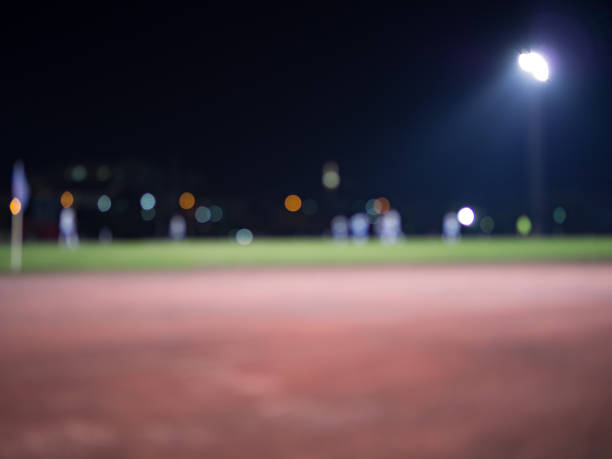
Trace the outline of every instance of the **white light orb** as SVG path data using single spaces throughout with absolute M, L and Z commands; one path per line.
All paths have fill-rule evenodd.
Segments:
M 322 178 L 322 183 L 326 189 L 333 190 L 337 189 L 340 183 L 340 178 L 339 173 L 333 170 L 329 170 L 324 172 Z
M 243 228 L 237 231 L 235 236 L 236 240 L 239 245 L 246 246 L 250 244 L 253 240 L 253 233 L 248 229 Z
M 519 67 L 524 71 L 532 74 L 535 79 L 539 81 L 544 82 L 548 80 L 550 75 L 548 64 L 544 57 L 540 54 L 536 52 L 530 52 L 528 53 L 521 53 L 518 58 Z
M 521 53 L 518 58 L 518 62 L 519 66 L 523 71 L 531 73 L 530 72 L 532 71 L 531 66 L 531 53 Z
M 457 213 L 457 219 L 461 225 L 466 226 L 470 226 L 474 223 L 475 219 L 475 213 L 471 208 L 466 206 L 460 209 Z

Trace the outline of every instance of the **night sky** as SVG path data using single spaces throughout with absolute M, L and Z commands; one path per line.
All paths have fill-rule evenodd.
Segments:
M 62 172 L 73 165 L 132 164 L 135 193 L 159 187 L 177 191 L 186 186 L 197 194 L 280 206 L 286 193 L 314 197 L 324 210 L 327 199 L 340 211 L 351 212 L 355 201 L 386 195 L 403 214 L 406 228 L 417 233 L 438 230 L 443 212 L 467 203 L 496 218 L 501 229 L 511 230 L 516 215 L 528 211 L 527 164 L 530 98 L 542 98 L 546 210 L 562 203 L 568 210 L 568 231 L 612 231 L 611 81 L 612 19 L 604 3 L 577 6 L 537 3 L 501 7 L 496 4 L 385 8 L 372 2 L 342 6 L 242 5 L 222 1 L 215 6 L 192 9 L 179 7 L 134 9 L 102 7 L 28 8 L 2 12 L 2 109 L 3 193 L 9 201 L 12 161 L 23 157 L 34 194 L 70 188 Z M 521 73 L 515 63 L 519 51 L 537 49 L 550 59 L 551 81 L 543 86 Z M 321 166 L 328 160 L 338 161 L 342 183 L 333 196 L 321 188 Z M 146 165 L 155 172 L 138 173 L 140 165 Z

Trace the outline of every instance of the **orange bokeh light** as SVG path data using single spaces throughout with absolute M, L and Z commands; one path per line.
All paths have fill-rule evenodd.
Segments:
M 64 191 L 60 197 L 60 203 L 64 209 L 72 206 L 74 203 L 74 198 L 73 194 L 69 191 Z
M 17 198 L 15 197 L 10 201 L 9 208 L 12 215 L 16 215 L 19 214 L 22 208 L 21 201 Z
M 195 198 L 193 194 L 189 192 L 185 192 L 180 195 L 179 200 L 179 205 L 182 209 L 187 210 L 193 208 L 195 204 Z
M 380 215 L 382 215 L 386 213 L 390 210 L 390 203 L 388 199 L 384 197 L 381 197 L 376 199 L 373 206 L 375 211 Z
M 302 206 L 302 202 L 301 198 L 297 195 L 293 194 L 286 196 L 284 203 L 286 209 L 290 212 L 295 212 L 299 211 Z

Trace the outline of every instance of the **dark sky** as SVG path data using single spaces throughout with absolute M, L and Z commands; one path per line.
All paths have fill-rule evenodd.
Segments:
M 12 160 L 21 156 L 32 175 L 83 163 L 144 161 L 163 170 L 198 177 L 203 192 L 241 196 L 282 196 L 287 193 L 321 194 L 320 173 L 324 160 L 337 160 L 343 182 L 340 192 L 359 200 L 386 194 L 402 211 L 438 214 L 447 208 L 467 201 L 492 213 L 506 209 L 519 210 L 526 202 L 527 135 L 530 100 L 537 91 L 542 99 L 547 193 L 549 204 L 591 202 L 594 211 L 612 207 L 610 122 L 612 109 L 610 50 L 612 18 L 604 4 L 572 6 L 536 2 L 503 7 L 494 3 L 385 8 L 374 2 L 336 6 L 250 5 L 220 2 L 216 6 L 196 8 L 175 7 L 134 9 L 102 7 L 22 8 L 2 12 L 2 133 L 0 145 L 6 159 L 2 172 L 8 180 Z M 551 59 L 551 82 L 539 86 L 516 69 L 516 54 L 533 46 Z

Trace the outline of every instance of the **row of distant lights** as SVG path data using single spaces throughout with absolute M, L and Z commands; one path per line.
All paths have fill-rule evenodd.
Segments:
M 308 215 L 312 215 L 316 213 L 318 209 L 318 206 L 315 200 L 309 198 L 303 200 L 300 196 L 296 194 L 290 194 L 285 197 L 284 202 L 284 207 L 288 212 L 295 213 L 301 210 L 304 214 Z
M 317 205 L 315 201 L 311 199 L 302 200 L 300 196 L 296 194 L 288 194 L 284 200 L 284 207 L 288 212 L 295 213 L 302 209 L 305 214 L 314 214 L 317 209 Z M 368 200 L 365 205 L 365 211 L 372 216 L 383 215 L 391 209 L 390 201 L 384 197 Z
M 198 223 L 219 222 L 223 217 L 223 209 L 215 204 L 209 207 L 205 206 L 200 206 L 195 209 L 194 216 Z M 142 209 L 141 213 L 144 220 L 151 220 L 154 216 L 156 200 L 154 196 L 150 193 L 146 193 L 141 196 L 140 203 Z M 195 196 L 189 192 L 184 192 L 179 197 L 179 206 L 184 210 L 194 209 L 196 202 Z M 152 213 L 154 214 L 150 217 L 146 213 Z
M 457 213 L 457 219 L 461 225 L 468 227 L 473 225 L 476 220 L 476 215 L 472 208 L 466 206 L 460 209 Z M 518 217 L 515 226 L 518 233 L 523 236 L 527 236 L 531 233 L 533 226 L 531 220 L 527 215 L 523 214 Z M 557 206 L 553 212 L 553 221 L 557 224 L 562 225 L 567 220 L 567 211 L 561 206 Z M 495 225 L 491 216 L 484 216 L 480 222 L 480 227 L 484 233 L 490 234 L 493 230 Z
M 87 178 L 88 174 L 87 168 L 83 165 L 76 165 L 66 172 L 67 176 L 71 179 L 76 182 L 82 182 Z M 112 176 L 112 172 L 110 167 L 106 165 L 102 165 L 97 168 L 96 173 L 96 177 L 98 181 L 103 182 L 109 180 Z
M 311 215 L 317 212 L 318 206 L 315 200 L 309 199 L 303 200 L 298 194 L 289 194 L 284 201 L 284 206 L 287 211 L 294 213 L 303 210 L 304 214 Z M 223 210 L 218 206 L 214 205 L 209 207 L 205 206 L 199 206 L 195 211 L 195 219 L 200 223 L 205 223 L 209 221 L 216 222 L 220 221 L 223 216 Z M 388 199 L 384 197 L 368 200 L 365 205 L 365 209 L 368 214 L 373 216 L 382 215 L 390 210 L 390 203 Z M 144 220 L 152 220 L 155 216 L 155 207 L 157 202 L 155 196 L 150 193 L 144 193 L 140 199 L 141 212 Z M 183 192 L 179 198 L 179 206 L 185 210 L 191 210 L 195 205 L 196 200 L 193 194 L 189 192 Z M 103 213 L 109 212 L 113 204 L 111 199 L 108 195 L 104 194 L 98 198 L 97 205 L 99 211 Z M 60 202 L 63 208 L 71 207 L 74 203 L 74 195 L 69 191 L 64 191 L 60 197 Z
M 214 205 L 209 207 L 200 205 L 195 211 L 194 215 L 197 222 L 202 223 L 220 221 L 223 217 L 223 210 L 218 206 Z M 140 197 L 141 215 L 144 221 L 151 221 L 155 216 L 156 199 L 152 193 L 145 193 Z M 389 199 L 382 197 L 368 200 L 365 205 L 366 212 L 372 216 L 383 215 L 391 209 Z M 471 227 L 477 219 L 473 208 L 466 206 L 457 211 L 457 220 L 462 226 Z M 303 206 L 302 200 L 298 194 L 289 194 L 284 201 L 285 210 L 293 213 L 298 212 Z M 520 235 L 528 235 L 532 229 L 532 223 L 527 215 L 520 215 L 516 223 L 516 228 Z M 183 192 L 179 198 L 179 206 L 185 210 L 193 209 L 196 201 L 193 194 L 189 192 Z M 103 213 L 108 212 L 111 208 L 112 202 L 109 196 L 104 194 L 99 197 L 97 204 L 99 211 Z M 553 220 L 560 225 L 566 221 L 567 214 L 563 206 L 557 206 L 553 212 Z M 484 216 L 480 222 L 480 226 L 484 233 L 490 234 L 494 228 L 494 220 L 489 216 Z M 63 208 L 71 207 L 74 203 L 74 195 L 69 191 L 65 191 L 60 198 L 60 202 Z M 236 237 L 238 242 L 245 246 L 250 243 L 247 232 L 251 234 L 249 229 L 242 229 L 237 232 Z M 12 213 L 16 214 L 20 211 L 21 207 L 18 201 L 12 200 L 9 207 Z M 311 201 L 316 207 L 316 202 L 307 199 L 305 202 Z
M 286 197 L 284 203 L 285 209 L 290 212 L 297 212 L 301 209 L 304 214 L 311 215 L 316 213 L 318 209 L 316 201 L 309 199 L 302 201 L 300 196 L 293 194 Z M 333 161 L 328 161 L 323 165 L 322 183 L 325 188 L 332 191 L 338 188 L 340 184 L 339 165 Z M 216 222 L 222 219 L 223 213 L 221 208 L 217 206 L 200 206 L 195 211 L 195 218 L 200 223 L 205 223 L 209 221 Z M 146 221 L 152 220 L 155 216 L 156 198 L 150 193 L 144 193 L 140 200 L 142 218 Z M 372 215 L 380 215 L 389 210 L 388 200 L 380 198 L 376 200 L 369 200 L 365 210 Z M 184 192 L 179 198 L 179 204 L 182 209 L 187 210 L 193 208 L 195 204 L 195 198 L 192 193 Z M 70 175 L 73 180 L 79 182 L 84 180 L 87 176 L 87 168 L 81 164 L 71 168 Z M 107 212 L 111 209 L 112 203 L 111 198 L 105 194 L 99 197 L 97 204 L 99 211 L 103 213 Z M 97 178 L 101 181 L 108 180 L 111 176 L 111 169 L 107 166 L 100 166 L 97 171 Z M 65 191 L 61 198 L 61 203 L 64 208 L 73 206 L 74 198 L 71 192 Z
M 219 222 L 223 217 L 223 212 L 222 208 L 216 205 L 209 206 L 202 206 L 197 207 L 194 213 L 195 218 L 199 223 L 214 222 Z M 155 207 L 157 202 L 155 196 L 150 193 L 145 193 L 140 197 L 141 217 L 146 221 L 152 221 L 156 214 Z M 179 205 L 182 209 L 187 210 L 192 209 L 195 205 L 196 201 L 194 195 L 188 192 L 183 192 L 179 198 Z M 98 198 L 97 203 L 98 210 L 103 213 L 108 212 L 112 206 L 112 200 L 108 195 L 104 194 Z M 64 191 L 60 197 L 60 204 L 65 208 L 71 207 L 74 203 L 74 195 L 69 191 Z
M 340 184 L 339 168 L 337 163 L 333 161 L 328 161 L 323 165 L 322 179 L 322 183 L 325 188 L 329 190 L 334 190 L 338 188 Z M 67 171 L 67 175 L 75 182 L 82 182 L 87 178 L 88 174 L 87 168 L 83 165 L 76 165 Z M 96 178 L 101 182 L 109 180 L 112 176 L 112 172 L 109 166 L 103 165 L 96 169 Z

